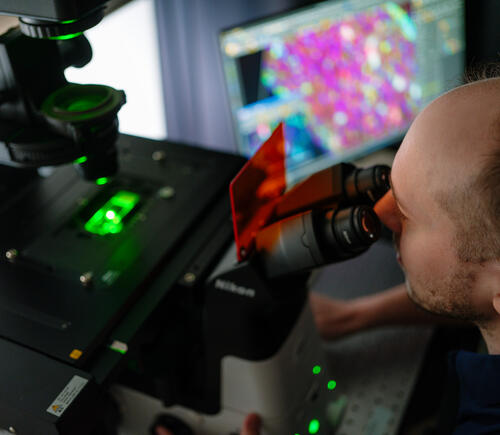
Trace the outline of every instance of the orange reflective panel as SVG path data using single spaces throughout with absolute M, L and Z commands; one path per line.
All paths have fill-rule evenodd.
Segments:
M 238 261 L 244 260 L 253 249 L 255 236 L 258 230 L 265 226 L 273 213 L 276 202 L 286 189 L 285 149 L 284 127 L 281 122 L 271 136 L 258 150 L 240 171 L 230 184 L 230 192 L 233 220 L 234 235 L 237 249 Z

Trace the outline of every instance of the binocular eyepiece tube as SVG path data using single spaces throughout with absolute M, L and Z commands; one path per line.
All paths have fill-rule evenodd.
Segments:
M 258 232 L 255 241 L 256 252 L 266 277 L 270 279 L 309 270 L 324 265 L 352 258 L 367 250 L 379 238 L 381 231 L 381 224 L 372 207 L 390 188 L 390 166 L 378 165 L 366 168 L 359 168 L 349 163 L 341 163 L 314 174 L 287 193 L 277 208 L 276 215 L 277 220 Z
M 258 233 L 256 239 L 256 250 L 261 262 L 265 276 L 270 279 L 298 272 L 306 271 L 327 264 L 352 258 L 367 250 L 380 236 L 381 226 L 380 221 L 371 207 L 362 205 L 341 209 L 335 209 L 304 212 L 274 223 L 265 228 Z
M 373 204 L 385 194 L 390 188 L 390 167 L 385 165 L 378 165 L 366 168 L 355 168 L 347 177 L 344 182 L 344 186 L 345 196 L 353 203 Z

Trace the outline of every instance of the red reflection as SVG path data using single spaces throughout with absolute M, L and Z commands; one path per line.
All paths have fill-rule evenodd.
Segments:
M 266 225 L 274 210 L 275 204 L 285 190 L 286 186 L 285 157 L 285 145 L 283 125 L 281 122 L 271 136 L 245 165 L 230 184 L 230 191 L 233 219 L 233 225 L 238 257 L 239 262 L 244 260 L 253 248 L 255 236 L 258 230 Z

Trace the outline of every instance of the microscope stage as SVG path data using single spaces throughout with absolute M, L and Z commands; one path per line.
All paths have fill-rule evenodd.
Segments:
M 1 248 L 8 254 L 0 264 L 2 287 L 0 294 L 0 336 L 47 355 L 81 367 L 96 348 L 109 346 L 113 338 L 110 332 L 159 274 L 165 275 L 165 269 L 217 200 L 228 195 L 228 184 L 243 162 L 242 158 L 172 143 L 159 142 L 122 135 L 117 143 L 120 153 L 120 174 L 101 185 L 82 181 L 72 167 L 59 168 L 49 177 L 28 186 L 0 215 L 2 225 Z M 166 270 L 174 283 L 178 280 L 184 269 L 179 267 Z M 198 250 L 193 249 L 192 258 Z

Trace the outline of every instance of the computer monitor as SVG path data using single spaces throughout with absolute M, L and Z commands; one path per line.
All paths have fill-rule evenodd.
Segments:
M 417 114 L 428 102 L 461 82 L 465 60 L 464 0 L 396 0 L 392 1 L 370 0 L 329 0 L 222 31 L 219 35 L 223 66 L 239 151 L 251 156 L 280 121 L 284 121 L 287 140 L 287 167 L 289 182 L 294 182 L 312 173 L 341 161 L 350 161 L 384 147 L 398 143 Z

